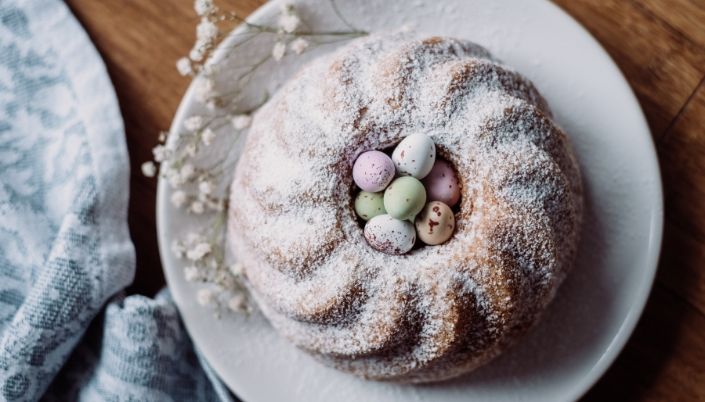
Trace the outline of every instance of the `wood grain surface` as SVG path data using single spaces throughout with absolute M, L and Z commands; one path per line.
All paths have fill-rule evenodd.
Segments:
M 705 237 L 705 35 L 705 1 L 701 0 L 557 0 L 558 5 L 586 27 L 604 46 L 620 67 L 636 93 L 648 119 L 658 151 L 664 183 L 666 216 L 664 244 L 656 283 L 641 321 L 625 349 L 607 373 L 585 397 L 586 401 L 638 400 L 643 401 L 705 401 Z M 158 255 L 155 226 L 155 202 L 156 182 L 139 174 L 141 163 L 149 159 L 159 131 L 168 128 L 188 82 L 177 74 L 174 61 L 188 52 L 194 40 L 195 17 L 190 0 L 66 0 L 83 24 L 105 60 L 119 99 L 124 121 L 132 171 L 129 222 L 137 253 L 137 275 L 130 292 L 154 294 L 164 283 Z M 246 16 L 261 5 L 265 0 L 219 0 L 228 8 Z

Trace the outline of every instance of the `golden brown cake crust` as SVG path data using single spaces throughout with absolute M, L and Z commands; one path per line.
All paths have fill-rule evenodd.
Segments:
M 243 264 L 250 288 L 264 314 L 280 333 L 327 364 L 366 378 L 411 382 L 426 382 L 450 378 L 472 370 L 500 353 L 538 319 L 572 264 L 575 255 L 582 212 L 581 182 L 578 167 L 565 134 L 552 122 L 547 104 L 529 81 L 493 59 L 485 49 L 467 41 L 435 37 L 418 40 L 400 34 L 371 36 L 354 41 L 331 55 L 315 60 L 305 67 L 256 114 L 232 184 L 228 240 L 236 258 Z M 368 247 L 353 210 L 351 168 L 356 157 L 363 151 L 390 147 L 409 134 L 420 131 L 432 137 L 440 155 L 456 167 L 463 190 L 455 235 L 442 246 L 418 248 L 403 256 L 390 256 Z

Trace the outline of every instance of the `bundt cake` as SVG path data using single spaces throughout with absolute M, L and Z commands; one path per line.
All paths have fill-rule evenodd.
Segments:
M 355 41 L 306 65 L 256 113 L 233 178 L 229 210 L 228 241 L 235 257 L 243 266 L 249 287 L 262 312 L 280 333 L 327 365 L 370 379 L 417 383 L 447 379 L 470 371 L 498 355 L 537 321 L 574 261 L 582 214 L 582 193 L 579 169 L 565 133 L 552 121 L 548 105 L 529 80 L 495 60 L 485 49 L 468 41 L 439 37 L 416 39 L 403 34 L 375 34 Z M 416 247 L 404 255 L 388 255 L 369 246 L 354 210 L 352 167 L 357 155 L 369 150 L 388 150 L 407 136 L 421 131 L 435 141 L 437 154 L 456 169 L 462 196 L 455 213 L 456 228 L 452 239 L 439 246 Z

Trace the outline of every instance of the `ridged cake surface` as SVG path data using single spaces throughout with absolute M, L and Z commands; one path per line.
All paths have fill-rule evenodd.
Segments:
M 255 115 L 231 188 L 228 240 L 235 256 L 243 265 L 248 284 L 263 313 L 281 334 L 328 365 L 366 378 L 407 382 L 427 382 L 450 378 L 470 371 L 495 357 L 536 322 L 574 261 L 582 212 L 581 182 L 578 167 L 565 134 L 553 121 L 546 102 L 527 79 L 493 59 L 484 48 L 464 40 L 435 37 L 415 40 L 401 33 L 364 37 L 305 66 Z M 362 151 L 389 149 L 409 134 L 423 132 L 434 140 L 438 153 L 455 167 L 463 190 L 453 237 L 443 245 L 416 248 L 406 255 L 388 255 L 369 247 L 353 210 L 352 164 Z

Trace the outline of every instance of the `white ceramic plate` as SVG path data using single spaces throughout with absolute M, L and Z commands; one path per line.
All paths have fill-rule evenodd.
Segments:
M 340 3 L 341 12 L 358 27 L 371 31 L 390 30 L 409 24 L 415 30 L 470 39 L 489 48 L 495 55 L 533 80 L 549 102 L 557 120 L 569 134 L 576 149 L 584 177 L 587 211 L 578 262 L 539 326 L 498 359 L 463 380 L 431 386 L 406 386 L 365 381 L 324 367 L 277 336 L 260 315 L 248 318 L 228 314 L 217 320 L 195 301 L 196 286 L 184 280 L 181 263 L 168 252 L 172 237 L 187 230 L 195 222 L 169 206 L 169 188 L 163 180 L 159 183 L 158 208 L 159 240 L 167 281 L 193 340 L 222 379 L 245 401 L 469 401 L 524 401 L 577 400 L 606 370 L 626 343 L 642 311 L 652 285 L 660 247 L 663 218 L 662 192 L 659 171 L 652 139 L 640 107 L 626 81 L 605 51 L 580 25 L 554 5 L 545 1 L 419 0 L 368 0 Z M 307 59 L 331 46 L 297 57 L 287 57 L 280 63 L 267 63 L 253 79 L 253 84 L 273 89 Z M 309 0 L 297 2 L 306 22 L 318 29 L 341 27 L 327 2 Z M 193 99 L 194 91 L 189 89 L 177 113 L 172 129 L 178 132 L 184 118 L 198 109 Z M 237 63 L 260 51 L 263 44 L 254 39 L 239 48 L 237 57 L 225 63 Z M 271 21 L 279 6 L 269 2 L 250 17 L 253 22 Z M 227 48 L 243 38 L 233 35 L 224 43 Z M 219 52 L 217 58 L 227 58 L 227 52 Z

